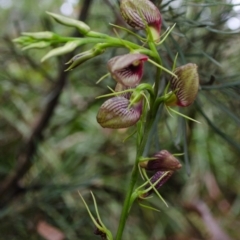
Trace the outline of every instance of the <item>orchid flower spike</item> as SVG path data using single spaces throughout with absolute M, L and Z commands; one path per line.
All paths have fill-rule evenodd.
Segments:
M 137 122 L 140 118 L 142 113 L 142 100 L 139 100 L 139 101 L 132 104 L 130 100 L 122 96 L 118 97 L 114 97 L 109 99 L 103 103 L 98 112 L 97 116 L 97 120 L 100 125 L 104 128 L 110 128 L 114 129 L 125 128 L 132 126 L 137 123 Z
M 142 54 L 136 53 L 134 54 L 127 54 L 119 56 L 117 56 L 109 60 L 107 66 L 109 71 L 114 79 L 119 83 L 127 87 L 136 87 L 139 83 L 143 75 L 143 62 L 144 62 L 148 60 L 148 56 Z
M 174 74 L 178 77 L 172 77 L 170 80 L 170 85 L 173 92 L 170 98 L 166 99 L 165 104 L 170 106 L 174 106 L 177 105 L 182 107 L 186 107 L 192 104 L 196 98 L 198 92 L 199 84 L 199 78 L 197 70 L 197 65 L 193 63 L 189 63 L 187 64 L 179 67 L 175 69 Z
M 182 166 L 178 159 L 176 158 L 170 153 L 166 150 L 161 150 L 161 151 L 155 154 L 154 155 L 150 160 L 146 161 L 140 162 L 140 165 L 141 167 L 151 171 L 174 171 L 180 169 Z
M 162 22 L 162 18 L 159 10 L 158 9 L 151 1 L 147 0 L 121 0 L 120 3 L 120 10 L 123 17 L 128 24 L 132 27 L 136 29 L 146 29 L 148 25 L 154 41 L 158 42 L 160 39 L 160 34 Z

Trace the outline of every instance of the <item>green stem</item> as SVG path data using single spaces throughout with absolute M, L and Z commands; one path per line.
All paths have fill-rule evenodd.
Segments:
M 146 123 L 142 137 L 142 139 L 137 149 L 136 159 L 133 168 L 129 185 L 127 191 L 122 211 L 120 219 L 117 233 L 116 238 L 115 240 L 121 240 L 123 232 L 129 212 L 129 208 L 130 209 L 133 202 L 131 201 L 131 197 L 133 193 L 133 190 L 138 178 L 139 173 L 138 168 L 139 161 L 143 154 L 144 150 L 152 124 L 153 124 L 156 114 L 154 107 L 155 100 L 157 99 L 158 93 L 159 84 L 161 72 L 161 68 L 157 68 L 155 83 L 154 92 L 154 98 L 151 99 L 150 108 L 150 109 L 147 115 Z M 149 34 L 150 36 L 149 46 L 151 55 L 148 52 L 148 55 L 152 56 L 159 65 L 163 64 L 159 55 L 154 42 L 152 38 L 151 34 Z M 133 49 L 136 47 L 135 44 L 130 44 Z M 125 40 L 121 40 L 122 44 Z
M 150 49 L 154 56 L 153 56 L 155 61 L 160 65 L 162 65 L 162 61 L 157 49 L 151 32 L 149 28 L 147 28 L 148 37 L 149 39 L 148 44 Z M 159 87 L 160 77 L 162 70 L 163 69 L 157 68 L 156 76 L 155 81 L 155 85 L 154 89 L 155 97 L 156 99 L 158 96 L 158 91 Z
M 79 46 L 87 44 L 106 44 L 106 48 L 115 47 L 120 47 L 129 49 L 131 52 L 135 52 L 144 54 L 150 56 L 154 58 L 155 54 L 153 51 L 146 48 L 130 41 L 115 37 L 113 37 L 103 34 L 95 32 L 93 33 L 95 34 L 88 34 L 90 35 L 84 38 L 58 36 L 49 41 L 51 44 L 64 43 L 66 43 L 70 41 L 79 41 Z
M 143 153 L 145 145 L 147 141 L 148 137 L 152 124 L 154 120 L 155 119 L 151 118 L 150 111 L 149 111 L 147 119 L 148 119 L 146 123 L 144 131 L 143 138 L 138 149 L 136 156 L 136 159 L 133 168 L 129 185 L 127 191 L 123 207 L 120 219 L 117 233 L 116 238 L 116 240 L 121 240 L 122 238 L 123 231 L 125 226 L 129 211 L 130 208 L 132 203 L 130 201 L 133 191 L 135 185 L 139 175 L 138 166 L 139 160 Z
M 131 177 L 129 185 L 125 199 L 121 215 L 120 219 L 117 233 L 116 238 L 116 240 L 121 240 L 122 236 L 126 221 L 128 215 L 129 205 L 133 190 L 138 177 L 138 157 L 136 157 L 136 160 L 133 168 Z
M 156 99 L 158 95 L 158 93 L 160 78 L 162 70 L 161 68 L 157 67 L 156 77 L 155 82 L 154 91 Z M 152 51 L 153 53 L 154 51 L 154 57 L 156 62 L 160 65 L 162 65 L 162 61 L 158 53 L 155 45 L 154 42 L 149 42 L 149 46 Z

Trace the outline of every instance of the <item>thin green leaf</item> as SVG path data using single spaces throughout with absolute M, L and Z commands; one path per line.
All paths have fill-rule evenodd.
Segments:
M 235 82 L 224 83 L 216 85 L 206 86 L 202 85 L 204 86 L 201 86 L 201 89 L 206 90 L 221 89 L 231 87 L 238 86 L 240 85 L 240 81 L 233 81 Z
M 104 75 L 96 82 L 96 84 L 100 84 L 99 83 L 110 75 L 110 73 L 108 73 Z
M 169 110 L 174 113 L 184 118 L 192 121 L 200 124 L 202 123 L 192 118 L 188 117 L 188 116 L 181 113 L 167 106 L 166 106 L 168 110 Z
M 139 202 L 138 202 L 141 207 L 151 210 L 159 212 L 162 212 L 160 210 L 150 206 L 143 204 Z
M 174 74 L 174 73 L 160 65 L 155 62 L 149 58 L 147 61 L 151 63 L 157 67 L 168 73 L 172 76 L 176 78 L 178 77 Z
M 166 177 L 164 176 L 168 173 L 167 172 L 163 174 L 161 178 L 159 179 L 153 184 L 152 183 L 148 177 L 146 173 L 145 169 L 142 170 L 144 176 L 147 181 L 147 183 L 149 183 L 151 187 L 150 187 L 144 191 L 148 191 L 152 189 L 153 189 L 156 194 L 159 198 L 166 206 L 167 208 L 168 206 L 168 205 L 161 195 L 160 194 L 155 187 L 157 184 L 158 183 L 160 182 L 163 177 Z
M 93 193 L 92 192 L 92 191 L 89 192 L 91 193 L 93 200 L 95 209 L 97 216 L 97 218 L 102 227 L 106 229 L 106 227 L 102 221 L 100 217 L 97 205 L 95 197 Z
M 184 158 L 186 169 L 187 175 L 190 176 L 191 172 L 189 158 L 188 144 L 187 133 L 186 123 L 184 119 L 181 119 L 181 124 L 183 131 L 183 144 L 184 154 Z
M 134 36 L 142 41 L 144 41 L 144 43 L 147 39 L 142 37 L 128 29 L 121 26 L 116 25 L 111 23 L 109 23 L 109 25 L 115 27 L 124 31 Z
M 240 145 L 236 142 L 230 137 L 220 130 L 208 117 L 205 113 L 200 106 L 198 102 L 196 102 L 196 108 L 198 111 L 204 118 L 208 124 L 214 131 L 217 134 L 223 139 L 235 148 L 240 152 Z
M 96 221 L 89 208 L 88 207 L 88 206 L 84 199 L 79 191 L 78 190 L 79 195 L 83 202 L 86 208 L 91 219 L 96 227 L 102 231 L 104 231 L 104 228 Z

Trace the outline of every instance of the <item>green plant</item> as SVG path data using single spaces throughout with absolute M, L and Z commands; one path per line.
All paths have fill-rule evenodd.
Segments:
M 24 33 L 22 37 L 15 39 L 15 42 L 21 44 L 25 50 L 33 48 L 44 48 L 50 46 L 55 47 L 43 57 L 41 61 L 46 61 L 48 58 L 63 55 L 73 51 L 78 47 L 87 44 L 94 44 L 91 49 L 76 55 L 69 60 L 66 71 L 72 70 L 86 61 L 104 53 L 108 48 L 123 48 L 128 49 L 129 53 L 111 58 L 108 63 L 108 69 L 111 75 L 116 81 L 116 88 L 110 93 L 99 97 L 110 97 L 100 108 L 97 116 L 97 120 L 101 126 L 111 128 L 123 128 L 133 126 L 135 127 L 134 133 L 130 137 L 136 137 L 136 156 L 120 220 L 116 239 L 121 239 L 124 228 L 128 215 L 133 203 L 138 199 L 145 200 L 153 189 L 157 194 L 157 189 L 170 177 L 175 170 L 181 167 L 176 159 L 172 167 L 172 163 L 173 155 L 156 154 L 152 157 L 148 157 L 149 151 L 147 142 L 153 136 L 152 131 L 156 129 L 158 117 L 157 117 L 160 106 L 165 106 L 168 111 L 176 114 L 190 120 L 195 120 L 170 107 L 177 105 L 183 107 L 190 105 L 195 100 L 198 89 L 199 82 L 196 64 L 186 64 L 177 68 L 177 53 L 170 69 L 163 67 L 160 48 L 165 41 L 170 35 L 175 25 L 168 29 L 160 35 L 162 20 L 162 16 L 156 7 L 148 1 L 141 0 L 136 6 L 136 1 L 122 1 L 120 6 L 123 16 L 130 25 L 138 29 L 142 29 L 146 31 L 146 38 L 136 34 L 125 28 L 114 25 L 116 37 L 93 31 L 85 23 L 51 13 L 47 13 L 51 16 L 58 22 L 64 25 L 77 28 L 84 38 L 70 37 L 64 37 L 52 32 Z M 89 211 L 93 221 L 97 228 L 97 233 L 104 238 L 113 239 L 111 233 L 105 226 L 101 220 L 94 196 L 93 196 L 97 217 L 95 219 Z M 143 66 L 146 61 L 156 67 L 155 80 L 154 84 L 148 83 L 141 83 L 143 72 Z M 123 39 L 119 37 L 118 31 L 126 32 L 135 37 L 135 41 Z M 164 72 L 169 80 L 165 85 L 164 90 L 160 91 L 160 82 Z M 145 166 L 146 161 L 152 162 L 151 170 L 157 172 L 149 178 L 144 169 L 150 170 L 147 163 Z M 136 183 L 140 173 L 145 181 L 140 186 L 136 187 Z M 167 162 L 164 168 L 152 163 L 159 162 Z M 54 46 L 65 44 L 59 47 Z

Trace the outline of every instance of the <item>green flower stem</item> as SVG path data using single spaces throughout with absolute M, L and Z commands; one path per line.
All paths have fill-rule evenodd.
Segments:
M 131 208 L 131 204 L 134 203 L 130 201 L 132 196 L 133 190 L 139 175 L 138 166 L 139 161 L 143 153 L 145 144 L 146 144 L 151 127 L 155 119 L 150 116 L 151 111 L 149 111 L 146 124 L 144 130 L 141 143 L 140 144 L 137 151 L 136 158 L 132 171 L 130 182 L 128 187 L 124 203 L 120 219 L 117 233 L 116 238 L 116 240 L 121 240 L 126 221 L 128 216 L 129 210 Z
M 107 42 L 113 45 L 111 46 L 114 47 L 122 47 L 130 49 L 133 53 L 135 49 L 138 53 L 146 54 L 146 55 L 154 57 L 155 55 L 153 51 L 134 43 L 127 40 L 124 40 L 119 38 L 111 37 L 110 36 L 106 39 L 103 39 Z
M 150 49 L 154 56 L 153 56 L 155 61 L 160 65 L 162 65 L 162 61 L 155 44 L 151 31 L 150 31 L 148 27 L 146 30 L 147 30 L 148 37 L 149 39 L 148 44 Z M 155 85 L 154 90 L 155 96 L 157 99 L 159 86 L 160 78 L 160 77 L 162 70 L 161 68 L 157 68 L 156 76 L 155 81 Z
M 79 41 L 79 46 L 81 45 L 95 43 L 99 44 L 100 43 L 105 43 L 109 45 L 105 46 L 109 48 L 112 47 L 120 47 L 127 48 L 134 52 L 135 51 L 139 53 L 145 54 L 154 58 L 156 54 L 153 51 L 139 45 L 131 42 L 127 40 L 125 40 L 118 38 L 107 36 L 109 37 L 101 38 L 101 36 L 97 37 L 98 36 L 94 37 L 79 38 L 71 37 L 58 37 L 57 39 L 53 39 L 51 42 L 51 44 L 59 43 L 63 43 L 71 41 Z
M 105 39 L 95 38 L 84 38 L 68 37 L 60 37 L 57 39 L 52 39 L 54 40 L 50 42 L 55 43 L 63 43 L 73 41 L 78 41 L 82 44 L 95 43 L 106 42 Z
M 116 240 L 121 240 L 123 232 L 129 212 L 133 203 L 133 201 L 131 201 L 134 188 L 135 185 L 138 178 L 139 173 L 138 166 L 140 160 L 143 154 L 149 135 L 152 125 L 153 125 L 157 110 L 155 107 L 155 102 L 157 98 L 159 85 L 160 77 L 162 70 L 159 68 L 157 68 L 155 83 L 154 92 L 154 98 L 151 98 L 151 102 L 150 104 L 151 106 L 147 116 L 146 123 L 144 130 L 142 134 L 140 143 L 137 148 L 136 160 L 135 161 L 133 168 L 129 185 L 127 191 L 120 219 L 117 233 L 116 238 Z M 156 62 L 160 65 L 162 65 L 162 62 L 157 50 L 151 34 L 147 34 L 150 38 L 149 45 L 150 50 L 149 50 L 145 53 L 149 56 L 153 57 Z M 134 49 L 136 44 L 131 43 L 130 45 L 127 44 L 126 46 L 130 46 Z M 121 40 L 122 44 L 126 40 Z M 139 46 L 137 44 L 138 48 L 142 50 Z

